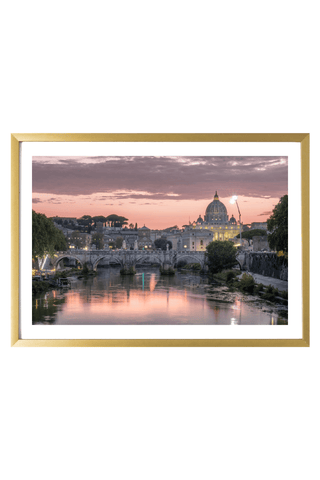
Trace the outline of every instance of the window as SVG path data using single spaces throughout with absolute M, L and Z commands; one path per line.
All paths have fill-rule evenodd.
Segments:
M 203 240 L 200 240 L 200 245 L 203 245 Z

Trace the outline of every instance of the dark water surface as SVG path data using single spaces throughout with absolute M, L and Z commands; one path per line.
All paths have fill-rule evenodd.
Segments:
M 229 293 L 226 287 L 213 287 L 207 283 L 207 278 L 190 273 L 178 273 L 174 276 L 160 276 L 158 268 L 140 268 L 135 276 L 120 276 L 120 268 L 100 268 L 97 276 L 84 279 L 71 278 L 72 289 L 60 289 L 54 290 L 33 299 L 33 324 L 72 325 L 141 324 L 186 324 L 195 325 L 199 324 L 232 325 L 272 325 L 288 323 L 278 315 L 273 308 L 260 303 L 253 297 L 247 297 L 240 293 Z

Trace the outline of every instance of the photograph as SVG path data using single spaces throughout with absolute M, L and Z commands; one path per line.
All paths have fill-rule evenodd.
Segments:
M 32 325 L 54 326 L 59 325 L 286 325 L 291 321 L 288 312 L 288 156 L 32 156 Z

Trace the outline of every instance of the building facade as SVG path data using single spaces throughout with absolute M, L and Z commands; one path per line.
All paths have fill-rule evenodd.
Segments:
M 219 199 L 217 192 L 216 191 L 213 201 L 208 205 L 203 219 L 200 214 L 196 222 L 191 223 L 186 226 L 177 243 L 177 250 L 201 251 L 205 251 L 208 244 L 213 241 L 218 240 L 222 241 L 232 239 L 240 233 L 240 226 L 234 216 L 229 219 L 226 207 Z

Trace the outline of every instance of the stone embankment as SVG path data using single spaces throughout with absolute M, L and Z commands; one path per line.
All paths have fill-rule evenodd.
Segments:
M 242 251 L 238 258 L 238 259 L 242 269 L 254 273 L 265 276 L 274 278 L 285 281 L 288 281 L 288 269 L 287 260 L 284 259 L 284 257 L 278 257 L 276 253 L 266 252 L 248 252 Z

